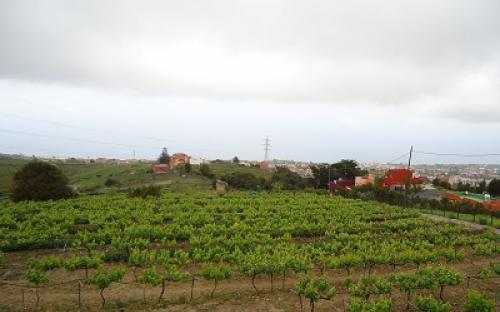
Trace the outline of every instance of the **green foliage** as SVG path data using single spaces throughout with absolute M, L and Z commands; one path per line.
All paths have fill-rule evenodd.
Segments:
M 38 269 L 31 269 L 33 270 L 29 270 L 26 274 L 26 279 L 31 283 L 37 286 L 48 283 L 48 278 L 47 273 Z
M 216 176 L 211 172 L 210 166 L 207 164 L 201 164 L 199 170 L 201 175 L 210 179 L 212 179 Z
M 162 279 L 159 274 L 158 274 L 154 268 L 148 268 L 144 270 L 142 275 L 139 280 L 141 283 L 148 284 L 152 285 L 153 287 L 156 286 L 160 285 L 162 283 Z
M 224 280 L 230 279 L 232 276 L 232 272 L 230 267 L 221 263 L 217 264 L 207 263 L 205 264 L 204 264 L 200 273 L 201 276 L 207 280 L 221 281 Z
M 11 199 L 15 202 L 27 200 L 41 201 L 54 200 L 73 197 L 74 195 L 72 190 L 68 185 L 68 179 L 59 168 L 54 165 L 44 162 L 35 160 L 30 162 L 17 171 L 13 178 Z
M 64 266 L 67 270 L 72 272 L 77 270 L 80 269 L 95 269 L 101 266 L 103 262 L 101 258 L 99 256 L 93 255 L 95 256 L 76 256 L 68 259 L 64 262 Z
M 415 304 L 419 312 L 447 312 L 451 310 L 451 308 L 450 304 L 446 303 L 440 303 L 431 296 L 425 297 L 427 296 L 417 296 L 415 299 Z
M 164 147 L 158 159 L 158 162 L 161 164 L 169 164 L 170 160 L 170 156 L 166 147 Z
M 500 196 L 500 179 L 495 178 L 489 182 L 488 187 L 487 189 L 490 194 L 494 196 Z
M 28 268 L 37 270 L 46 271 L 57 269 L 64 266 L 64 259 L 60 257 L 54 256 L 49 256 L 51 257 L 41 258 L 30 258 L 27 263 Z
M 353 282 L 349 285 L 348 290 L 351 295 L 364 298 L 364 299 L 368 300 L 371 295 L 375 295 L 388 294 L 392 291 L 392 285 L 387 281 L 374 277 L 361 277 L 357 282 Z
M 174 282 L 177 281 L 185 280 L 187 278 L 187 274 L 178 270 L 177 267 L 171 265 L 167 265 L 166 267 L 165 265 L 164 277 L 166 280 Z
M 104 267 L 100 266 L 97 270 L 93 276 L 89 279 L 89 283 L 94 285 L 98 287 L 98 288 L 102 290 L 110 286 L 113 282 L 117 282 L 121 280 L 125 275 L 125 271 L 122 267 L 118 266 L 119 267 L 113 267 L 110 271 L 106 271 Z
M 476 291 L 471 291 L 466 295 L 465 302 L 465 306 L 464 304 L 465 310 L 467 312 L 490 312 L 494 311 L 495 307 L 494 301 L 486 299 L 482 294 Z
M 304 179 L 296 173 L 292 171 L 285 167 L 277 167 L 273 174 L 271 178 L 272 183 L 277 183 L 282 190 L 295 190 L 302 189 L 306 187 L 306 180 Z
M 347 311 L 350 312 L 390 312 L 392 308 L 392 301 L 389 299 L 380 299 L 377 301 L 372 302 L 362 301 L 355 301 L 350 304 Z
M 353 179 L 357 176 L 365 175 L 368 173 L 364 170 L 361 170 L 358 166 L 357 162 L 353 160 L 340 160 L 342 161 L 329 165 L 327 164 L 310 166 L 314 177 L 313 180 L 316 188 L 327 188 L 328 186 L 329 178 L 330 181 L 341 178 L 348 179 Z
M 440 286 L 456 286 L 463 282 L 463 278 L 461 274 L 449 268 L 443 266 L 439 266 L 435 271 L 434 269 L 433 275 L 435 279 Z
M 120 184 L 119 181 L 116 180 L 110 177 L 108 177 L 105 182 L 104 184 L 106 187 L 110 187 L 119 185 Z
M 262 177 L 258 177 L 250 173 L 244 172 L 232 172 L 221 177 L 221 180 L 226 182 L 232 187 L 236 189 L 243 190 L 254 190 L 267 189 L 271 189 L 271 185 L 269 181 Z
M 144 199 L 150 196 L 155 197 L 159 197 L 160 195 L 161 189 L 159 186 L 149 185 L 150 186 L 145 186 L 134 188 L 129 189 L 128 192 L 128 196 L 131 197 L 140 197 Z
M 303 296 L 308 299 L 312 302 L 317 302 L 321 299 L 325 299 L 329 300 L 333 299 L 336 295 L 336 289 L 331 286 L 326 276 L 316 277 L 312 277 L 307 275 L 299 279 L 295 287 L 296 294 Z

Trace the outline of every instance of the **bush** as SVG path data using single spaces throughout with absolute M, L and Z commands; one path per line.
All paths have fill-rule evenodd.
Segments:
M 428 297 L 421 296 L 417 296 L 415 300 L 416 308 L 417 306 L 418 311 L 425 312 L 446 312 L 450 311 L 451 307 L 450 305 L 446 303 L 442 304 L 430 296 Z
M 211 179 L 213 179 L 215 176 L 211 171 L 209 166 L 206 164 L 201 164 L 199 170 L 201 175 Z
M 106 187 L 110 187 L 115 186 L 121 184 L 116 180 L 111 178 L 107 178 L 104 184 Z
M 151 185 L 149 186 L 140 187 L 129 189 L 128 192 L 128 196 L 131 197 L 140 197 L 145 199 L 149 196 L 159 197 L 160 196 L 161 188 L 158 186 Z
M 483 295 L 476 291 L 472 291 L 467 294 L 467 295 L 465 299 L 465 311 L 470 312 L 490 312 L 494 311 L 495 304 L 490 300 L 486 299 Z
M 73 197 L 75 195 L 71 188 L 68 185 L 68 179 L 59 168 L 54 165 L 44 162 L 35 160 L 30 162 L 23 167 L 14 175 L 13 180 L 12 192 L 11 199 L 15 202 L 26 200 L 42 201 L 47 200 L 54 200 Z
M 271 185 L 269 181 L 262 177 L 259 178 L 254 175 L 250 173 L 238 172 L 234 172 L 226 175 L 220 179 L 228 183 L 231 187 L 242 190 L 272 189 Z
M 360 301 L 356 300 L 349 305 L 348 310 L 350 312 L 390 312 L 392 309 L 392 301 L 388 299 L 380 299 L 380 300 L 372 302 L 364 301 Z
M 272 182 L 279 185 L 282 189 L 287 190 L 296 190 L 305 188 L 307 182 L 301 176 L 285 167 L 277 167 L 271 179 Z

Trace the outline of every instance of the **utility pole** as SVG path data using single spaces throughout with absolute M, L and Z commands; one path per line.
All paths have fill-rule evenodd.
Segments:
M 413 144 L 410 149 L 409 156 L 408 165 L 408 169 L 412 168 L 411 167 L 411 162 L 413 150 Z
M 408 197 L 411 185 L 411 170 L 410 172 L 411 166 L 411 162 L 413 150 L 413 144 L 410 149 L 408 163 L 408 175 L 405 182 L 406 182 L 405 189 L 405 206 L 408 206 Z
M 263 141 L 266 142 L 262 145 L 264 145 L 264 149 L 265 153 L 264 161 L 267 162 L 268 158 L 268 156 L 270 149 L 270 141 L 269 136 L 266 136 L 265 140 Z

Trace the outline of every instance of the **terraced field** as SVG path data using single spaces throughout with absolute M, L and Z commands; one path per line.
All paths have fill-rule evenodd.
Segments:
M 160 198 L 138 199 L 116 194 L 40 203 L 29 202 L 14 204 L 4 202 L 0 208 L 0 249 L 5 253 L 0 275 L 0 310 L 13 311 L 36 308 L 36 292 L 39 296 L 38 310 L 63 311 L 80 308 L 85 310 L 114 309 L 122 307 L 126 310 L 205 311 L 300 311 L 301 307 L 317 311 L 400 311 L 408 309 L 415 311 L 466 311 L 466 294 L 474 290 L 495 306 L 500 286 L 498 275 L 500 271 L 498 236 L 488 231 L 473 231 L 460 225 L 441 223 L 422 218 L 418 213 L 387 205 L 306 193 L 277 193 L 254 195 L 234 192 L 221 197 L 210 193 L 181 193 L 165 192 Z M 427 306 L 433 306 L 435 310 L 425 310 Z

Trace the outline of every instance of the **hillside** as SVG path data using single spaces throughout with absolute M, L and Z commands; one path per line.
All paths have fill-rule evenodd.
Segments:
M 155 176 L 150 172 L 151 163 L 123 164 L 105 164 L 72 162 L 57 162 L 56 165 L 68 176 L 71 185 L 78 189 L 81 192 L 99 192 L 106 191 L 105 182 L 109 177 L 119 183 L 111 188 L 127 188 L 133 186 L 148 184 L 169 185 L 173 188 L 187 188 L 206 189 L 211 188 L 211 181 L 199 175 L 199 166 L 194 165 L 191 173 L 181 177 L 172 172 Z M 0 195 L 5 195 L 9 193 L 12 179 L 16 171 L 30 160 L 3 157 L 0 160 Z M 218 177 L 234 172 L 242 172 L 251 173 L 257 176 L 270 177 L 270 172 L 254 167 L 248 167 L 232 164 L 210 164 L 211 171 Z

